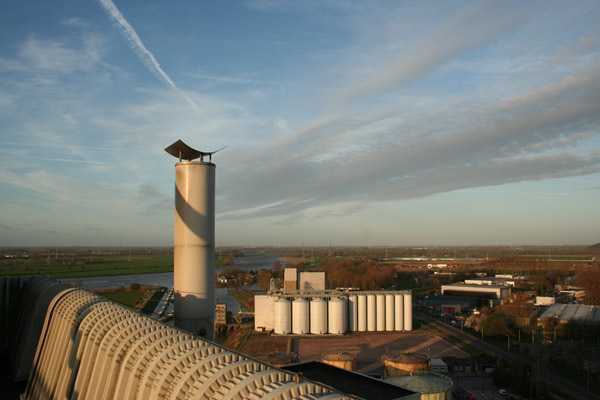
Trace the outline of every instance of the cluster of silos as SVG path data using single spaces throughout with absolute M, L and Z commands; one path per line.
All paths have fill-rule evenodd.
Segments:
M 348 330 L 361 332 L 368 331 L 408 331 L 412 330 L 412 294 L 395 292 L 391 293 L 379 292 L 360 292 L 348 295 Z
M 348 330 L 347 319 L 347 299 L 343 297 L 332 297 L 328 299 L 319 297 L 310 299 L 301 297 L 295 298 L 290 298 L 282 297 L 274 302 L 274 333 L 279 334 L 343 334 Z

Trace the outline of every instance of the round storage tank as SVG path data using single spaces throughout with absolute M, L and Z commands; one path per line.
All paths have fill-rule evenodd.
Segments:
M 328 332 L 331 334 L 341 334 L 345 333 L 347 324 L 346 317 L 346 303 L 343 299 L 339 298 L 331 298 L 328 303 Z
M 357 295 L 358 302 L 357 313 L 357 323 L 358 331 L 363 332 L 367 330 L 367 297 L 364 295 Z
M 390 294 L 385 294 L 385 331 L 394 331 L 395 326 L 394 322 L 395 312 L 395 305 L 394 301 L 395 299 L 394 295 Z
M 284 298 L 281 298 L 274 302 L 274 333 L 279 334 L 289 334 L 291 331 L 291 305 L 290 301 Z
M 348 331 L 358 331 L 358 295 L 350 295 L 348 298 Z
M 386 320 L 385 301 L 385 295 L 381 294 L 376 296 L 377 319 L 376 323 L 376 327 L 377 331 L 385 331 Z
M 310 334 L 326 334 L 328 330 L 327 329 L 327 301 L 322 298 L 314 298 L 310 303 Z
M 386 378 L 384 381 L 401 387 L 407 389 L 421 393 L 421 399 L 426 400 L 452 400 L 452 393 L 453 381 L 448 377 L 440 374 L 432 373 L 412 373 L 408 375 L 395 376 Z
M 309 333 L 310 326 L 309 325 L 309 303 L 306 299 L 302 298 L 298 298 L 292 301 L 292 333 L 297 334 L 305 334 Z
M 340 353 L 329 353 L 323 355 L 321 361 L 324 363 L 349 370 L 356 371 L 356 355 L 346 352 L 342 352 Z
M 404 296 L 404 330 L 407 331 L 411 331 L 412 329 L 412 294 L 407 294 L 405 295 Z
M 382 361 L 384 368 L 384 377 L 403 375 L 413 372 L 428 371 L 430 366 L 430 362 L 429 358 L 413 354 L 404 353 L 402 354 L 386 355 L 382 356 Z
M 367 295 L 367 331 L 376 331 L 377 326 L 376 324 L 377 318 L 376 299 L 376 295 Z
M 402 331 L 404 328 L 404 298 L 403 294 L 397 294 L 394 296 L 395 304 L 394 310 L 395 312 L 395 331 Z

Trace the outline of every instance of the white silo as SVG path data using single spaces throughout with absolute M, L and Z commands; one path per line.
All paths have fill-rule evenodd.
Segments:
M 292 333 L 297 334 L 305 334 L 309 333 L 310 328 L 309 319 L 309 303 L 306 299 L 302 298 L 298 298 L 292 301 Z
M 367 330 L 367 295 L 357 295 L 358 302 L 357 313 L 357 325 L 358 331 L 363 332 Z
M 347 325 L 346 316 L 346 303 L 343 299 L 339 298 L 331 298 L 328 303 L 328 332 L 331 334 L 342 334 L 346 332 L 345 326 Z
M 403 294 L 395 294 L 394 298 L 395 302 L 394 311 L 395 309 L 395 331 L 400 331 L 404 330 L 404 298 Z
M 404 330 L 407 331 L 412 331 L 412 294 L 405 294 L 404 297 Z
M 377 319 L 376 296 L 370 293 L 367 297 L 367 331 L 376 331 L 377 326 L 376 323 Z
M 212 153 L 204 153 L 191 148 L 180 140 L 165 149 L 170 154 L 180 159 L 175 165 L 175 208 L 174 231 L 174 293 L 175 325 L 189 332 L 200 335 L 210 340 L 214 340 L 215 293 L 214 289 L 215 231 L 215 165 L 211 161 Z M 210 162 L 203 162 L 208 155 Z M 201 161 L 191 161 L 199 157 Z
M 279 334 L 289 334 L 291 331 L 291 305 L 290 301 L 285 298 L 280 298 L 275 302 L 274 307 L 274 333 Z
M 385 299 L 385 295 L 379 293 L 376 297 L 376 306 L 377 311 L 376 331 L 385 331 L 386 321 Z
M 393 294 L 386 294 L 385 297 L 385 331 L 394 331 L 395 327 L 394 319 L 395 315 L 395 299 Z
M 348 298 L 348 330 L 353 332 L 358 330 L 358 295 L 350 295 Z
M 315 298 L 310 301 L 310 334 L 325 334 L 328 332 L 327 327 L 327 321 L 328 317 L 327 310 L 328 305 L 326 300 L 322 298 Z

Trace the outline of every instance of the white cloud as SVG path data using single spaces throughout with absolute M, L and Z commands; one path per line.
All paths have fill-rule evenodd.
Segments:
M 67 18 L 62 20 L 61 23 L 66 26 L 80 28 L 84 28 L 88 26 L 88 25 L 87 21 L 86 21 L 81 18 L 75 17 L 70 17 L 72 18 Z

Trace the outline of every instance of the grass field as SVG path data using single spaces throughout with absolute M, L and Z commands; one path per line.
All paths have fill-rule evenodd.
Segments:
M 7 276 L 28 276 L 40 274 L 48 275 L 53 278 L 74 278 L 79 277 L 102 276 L 167 272 L 173 271 L 173 255 L 144 255 L 142 256 L 132 256 L 130 260 L 128 256 L 106 256 L 102 257 L 102 262 L 93 262 L 94 258 L 82 258 L 87 261 L 83 263 L 68 264 L 69 260 L 62 261 L 59 259 L 57 263 L 48 265 L 44 264 L 36 264 L 31 260 L 20 260 L 21 263 L 17 265 L 10 265 L 6 262 L 0 263 L 0 275 Z
M 138 291 L 130 290 L 125 291 L 121 291 L 109 292 L 98 293 L 102 296 L 119 303 L 132 308 L 135 301 L 143 296 L 144 292 L 143 290 L 136 290 Z
M 70 278 L 100 276 L 139 274 L 169 272 L 173 271 L 173 254 L 159 255 L 138 255 L 129 257 L 125 255 L 111 256 L 103 256 L 101 262 L 97 262 L 97 257 L 81 257 L 86 263 L 78 263 L 68 264 L 72 260 L 64 259 L 52 264 L 46 265 L 45 260 L 42 264 L 37 264 L 32 260 L 18 260 L 18 263 L 11 261 L 10 262 L 4 261 L 0 262 L 0 276 L 29 276 L 42 274 L 55 278 Z M 220 268 L 222 260 L 217 259 L 215 263 L 215 268 Z M 50 262 L 55 262 L 51 258 Z

